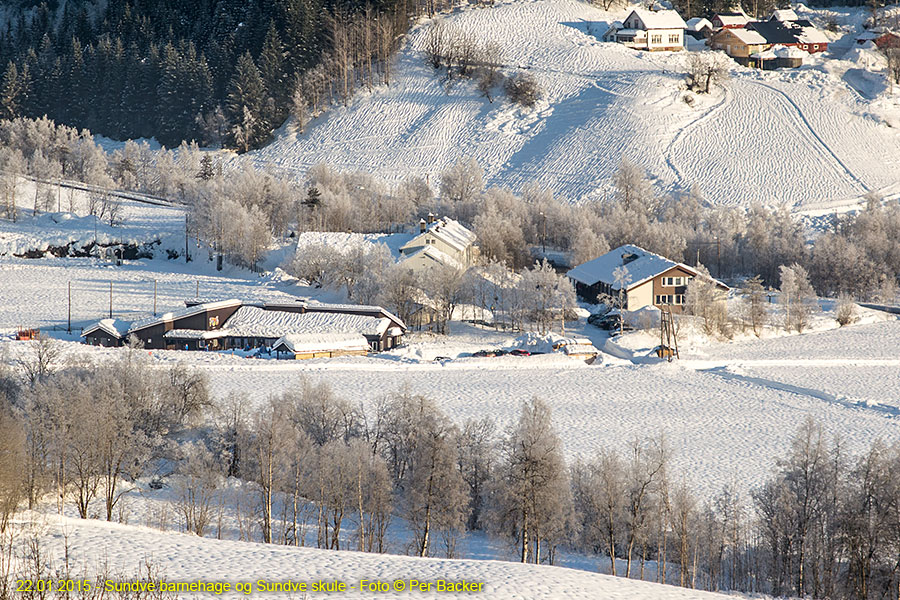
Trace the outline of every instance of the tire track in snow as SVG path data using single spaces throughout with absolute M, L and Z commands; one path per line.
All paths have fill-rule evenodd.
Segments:
M 871 191 L 868 185 L 863 182 L 837 155 L 815 130 L 810 123 L 800 106 L 785 92 L 771 85 L 757 81 L 746 80 L 746 82 L 752 85 L 757 85 L 766 88 L 785 100 L 791 105 L 809 133 L 823 150 L 843 169 L 850 178 L 866 192 Z
M 698 372 L 707 373 L 727 380 L 743 382 L 757 386 L 787 392 L 820 400 L 848 408 L 873 412 L 888 417 L 895 418 L 900 416 L 900 409 L 894 406 L 874 404 L 856 401 L 820 390 L 781 382 L 761 377 L 745 375 L 731 371 L 726 367 L 716 367 L 708 369 L 703 369 Z

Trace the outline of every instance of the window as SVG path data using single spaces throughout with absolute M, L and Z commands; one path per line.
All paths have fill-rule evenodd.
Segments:
M 669 43 L 672 44 L 676 44 L 680 43 L 680 36 L 677 34 L 670 34 L 669 37 Z
M 818 44 L 814 44 L 813 46 L 813 50 L 817 50 L 819 49 L 819 45 Z
M 667 287 L 679 287 L 687 284 L 684 277 L 662 277 L 662 286 Z
M 654 44 L 662 44 L 662 38 L 663 40 L 662 34 L 653 34 L 651 37 L 651 43 Z
M 685 296 L 682 294 L 677 294 L 679 295 L 675 295 L 674 302 L 674 304 L 679 305 L 683 305 Z

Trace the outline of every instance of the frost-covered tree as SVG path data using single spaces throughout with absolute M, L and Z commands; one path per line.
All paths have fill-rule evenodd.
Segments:
M 742 289 L 742 314 L 745 324 L 751 328 L 755 335 L 759 336 L 764 326 L 767 324 L 769 316 L 767 306 L 767 295 L 761 279 L 758 275 L 746 281 Z
M 490 417 L 479 419 L 470 418 L 466 421 L 457 439 L 458 451 L 458 468 L 468 488 L 468 506 L 466 527 L 470 530 L 482 527 L 481 519 L 487 495 L 487 488 L 495 467 L 495 423 Z
M 458 430 L 442 412 L 436 408 L 420 416 L 408 472 L 402 484 L 403 495 L 402 510 L 413 531 L 415 545 L 413 551 L 418 556 L 430 556 L 436 535 L 443 535 L 445 554 L 453 558 L 456 538 L 465 527 L 466 485 L 457 466 L 457 442 Z
M 457 306 L 465 300 L 467 290 L 463 287 L 465 271 L 452 265 L 436 264 L 425 270 L 421 275 L 422 290 L 427 299 L 434 316 L 434 326 L 436 332 L 446 334 L 449 330 L 449 323 Z
M 459 161 L 441 173 L 440 193 L 441 201 L 450 207 L 470 201 L 483 190 L 484 185 L 483 178 L 483 171 L 474 158 Z
M 560 440 L 552 423 L 550 407 L 539 397 L 523 403 L 518 423 L 511 427 L 501 446 L 501 457 L 493 484 L 491 519 L 495 531 L 513 535 L 518 547 L 521 562 L 540 562 L 545 549 L 552 556 L 553 548 L 567 537 L 565 531 L 571 512 L 571 499 Z
M 816 305 L 816 298 L 815 293 L 810 283 L 806 270 L 798 264 L 794 263 L 790 266 L 781 266 L 780 302 L 784 311 L 784 328 L 801 332 L 809 325 L 809 320 Z
M 686 287 L 685 298 L 685 311 L 689 314 L 699 317 L 703 320 L 704 331 L 708 334 L 719 333 L 727 334 L 727 312 L 724 293 L 717 285 L 706 268 L 702 265 L 697 265 L 697 275 L 690 279 Z
M 619 453 L 610 449 L 601 449 L 597 455 L 589 461 L 576 464 L 573 470 L 573 486 L 575 503 L 581 518 L 582 543 L 587 547 L 597 547 L 606 553 L 610 564 L 610 573 L 618 575 L 615 561 L 618 549 L 624 536 L 624 529 L 626 506 L 626 466 Z
M 559 323 L 562 329 L 567 316 L 576 306 L 575 292 L 571 280 L 556 271 L 545 259 L 542 263 L 535 263 L 533 267 L 524 271 L 517 284 L 527 316 L 524 320 L 537 324 L 539 333 L 544 334 L 550 331 L 554 322 Z
M 700 93 L 709 93 L 714 87 L 722 85 L 730 76 L 729 72 L 731 59 L 722 52 L 703 52 L 701 53 L 692 53 L 688 59 L 687 82 L 690 90 Z

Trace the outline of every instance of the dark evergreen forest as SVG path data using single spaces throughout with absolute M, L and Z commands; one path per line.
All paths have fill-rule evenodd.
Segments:
M 14 2 L 5 6 L 7 20 L 0 34 L 0 118 L 48 116 L 55 121 L 117 139 L 152 137 L 171 147 L 185 140 L 196 140 L 202 144 L 222 144 L 244 149 L 263 143 L 289 113 L 295 92 L 305 73 L 329 60 L 334 44 L 335 22 L 341 33 L 363 21 L 374 30 L 385 30 L 381 22 L 389 22 L 388 35 L 392 43 L 406 30 L 409 8 L 404 0 L 294 0 L 116 0 L 98 4 L 91 0 L 53 0 Z

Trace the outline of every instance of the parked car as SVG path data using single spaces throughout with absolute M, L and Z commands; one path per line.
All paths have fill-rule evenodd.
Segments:
M 434 362 L 441 362 L 453 360 L 449 357 L 445 356 L 438 356 L 433 359 Z
M 496 351 L 492 350 L 481 350 L 472 354 L 473 357 L 493 357 L 497 356 Z
M 608 331 L 614 331 L 622 329 L 624 331 L 631 331 L 634 329 L 626 322 L 622 323 L 622 318 L 620 314 L 614 313 L 595 320 L 591 324 L 601 329 Z
M 602 311 L 597 313 L 594 313 L 588 316 L 587 321 L 589 324 L 597 326 L 600 321 L 612 315 L 607 311 Z
M 509 352 L 510 355 L 515 356 L 530 356 L 531 354 L 532 353 L 527 350 L 523 349 L 514 349 Z

